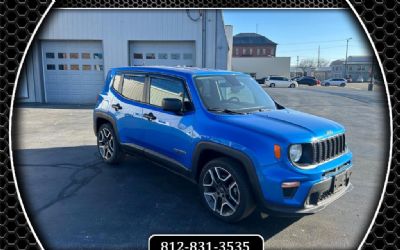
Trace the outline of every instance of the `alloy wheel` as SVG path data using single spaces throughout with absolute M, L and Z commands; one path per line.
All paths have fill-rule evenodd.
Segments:
M 232 175 L 225 169 L 221 167 L 212 167 L 205 173 L 202 184 L 203 186 L 204 197 L 210 209 L 224 217 L 229 216 L 235 213 L 239 206 L 240 200 L 240 194 L 239 187 L 236 181 Z
M 103 159 L 108 160 L 114 155 L 115 149 L 115 141 L 113 136 L 111 132 L 108 128 L 103 128 L 99 131 L 98 138 L 98 146 L 100 154 L 103 158 Z

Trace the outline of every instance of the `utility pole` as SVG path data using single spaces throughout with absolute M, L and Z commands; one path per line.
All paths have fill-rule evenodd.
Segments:
M 297 56 L 297 60 L 296 71 L 296 78 L 297 76 L 299 64 L 299 56 Z
M 317 66 L 319 69 L 320 65 L 320 46 L 318 46 L 318 53 Z
M 370 83 L 368 85 L 368 91 L 373 91 L 374 77 L 374 58 L 372 58 L 371 70 Z
M 258 22 L 256 25 L 256 34 L 258 34 Z
M 347 62 L 348 52 L 348 48 L 349 40 L 353 39 L 351 37 L 345 40 L 347 41 L 346 45 L 346 50 L 345 65 L 345 71 L 344 78 L 347 79 Z

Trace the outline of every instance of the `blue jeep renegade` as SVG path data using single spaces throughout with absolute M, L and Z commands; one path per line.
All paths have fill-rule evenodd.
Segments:
M 322 209 L 351 189 L 350 179 L 352 163 L 352 153 L 348 150 L 345 140 L 345 129 L 339 124 L 329 120 L 286 108 L 275 102 L 249 75 L 235 72 L 194 68 L 174 67 L 126 67 L 109 70 L 104 88 L 99 96 L 94 112 L 94 130 L 97 136 L 99 154 L 106 163 L 117 164 L 125 153 L 138 153 L 150 158 L 171 170 L 190 179 L 198 184 L 204 204 L 214 215 L 226 221 L 234 222 L 249 216 L 256 206 L 267 212 L 292 213 L 308 214 Z

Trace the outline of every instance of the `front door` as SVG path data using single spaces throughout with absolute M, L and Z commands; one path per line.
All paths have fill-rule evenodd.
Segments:
M 146 148 L 155 153 L 176 161 L 186 167 L 191 167 L 191 153 L 193 149 L 193 126 L 194 113 L 191 109 L 190 101 L 183 81 L 179 79 L 157 76 L 150 76 L 149 81 L 147 104 L 143 109 L 143 115 L 147 117 L 146 134 Z M 183 103 L 184 108 L 183 113 L 179 114 L 162 110 L 162 100 L 165 98 L 175 98 L 180 99 Z

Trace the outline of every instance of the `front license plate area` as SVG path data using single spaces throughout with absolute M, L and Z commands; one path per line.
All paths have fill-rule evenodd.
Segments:
M 348 170 L 345 171 L 333 177 L 333 192 L 335 193 L 341 190 L 347 186 L 349 179 L 349 177 L 350 175 Z

